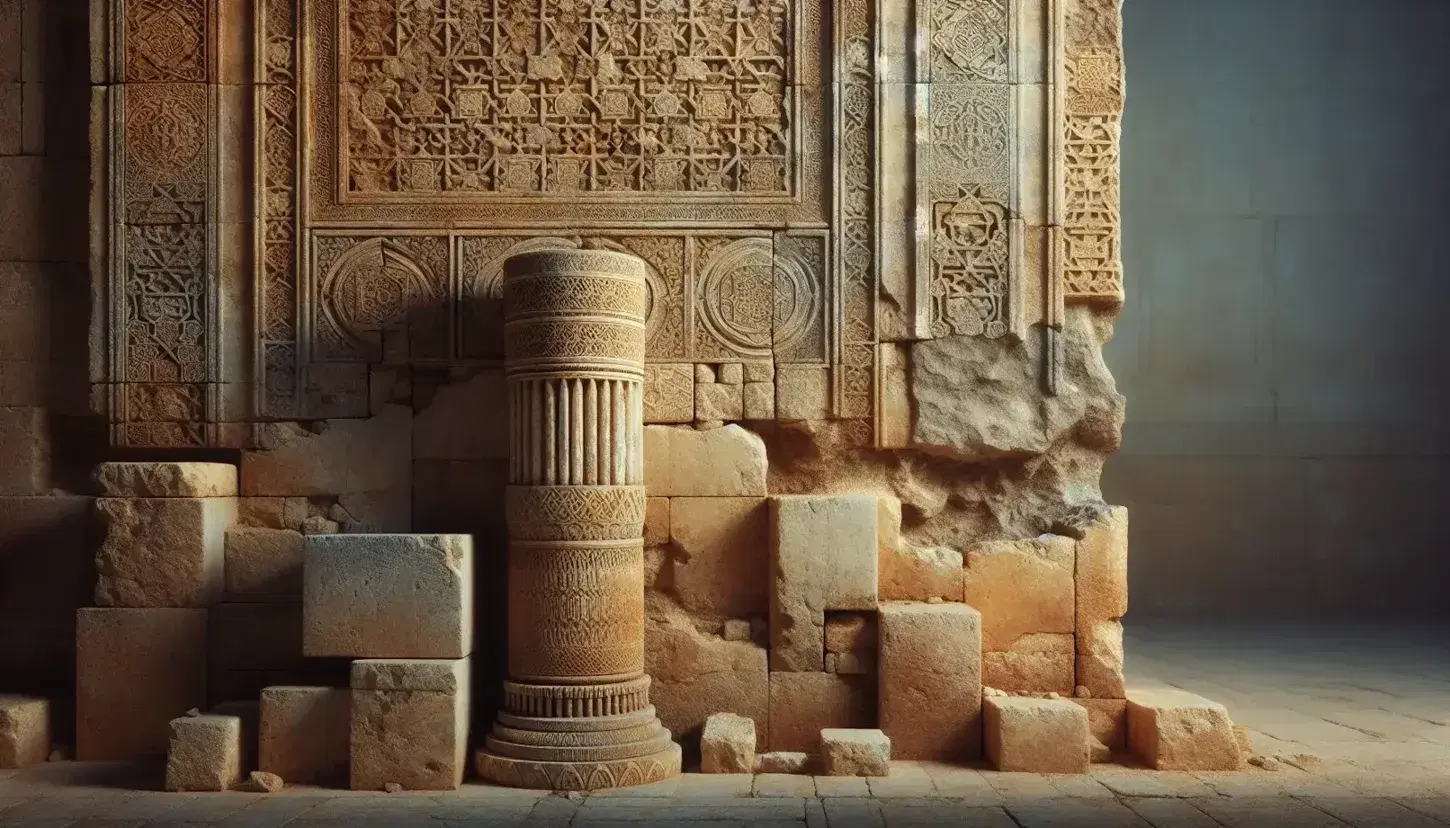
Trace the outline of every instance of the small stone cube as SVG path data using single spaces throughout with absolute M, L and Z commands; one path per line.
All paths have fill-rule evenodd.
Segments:
M 891 739 L 880 729 L 848 729 L 828 728 L 821 731 L 821 752 L 824 774 L 828 776 L 849 776 L 882 777 L 889 775 L 891 754 Z
M 1155 690 L 1129 690 L 1127 704 L 1127 731 L 1131 752 L 1151 768 L 1168 771 L 1219 771 L 1242 770 L 1246 762 L 1227 710 L 1223 705 L 1182 690 L 1171 689 Z
M 465 771 L 469 724 L 469 660 L 426 660 L 382 659 L 354 661 L 352 669 L 352 701 L 350 749 L 350 787 L 355 790 L 381 790 L 391 782 L 407 790 L 453 790 L 461 785 Z
M 47 699 L 10 695 L 0 695 L 0 769 L 17 769 L 47 761 L 50 753 L 49 703 Z
M 170 743 L 167 755 L 165 787 L 167 791 L 224 791 L 241 782 L 243 777 L 242 760 L 242 722 L 237 716 L 204 714 L 177 718 L 170 721 Z
M 755 361 L 743 363 L 743 378 L 746 383 L 759 382 L 773 383 L 775 372 L 774 363 L 767 361 Z
M 112 462 L 100 464 L 96 472 L 96 479 L 103 496 L 125 498 L 192 498 L 235 497 L 238 493 L 238 472 L 235 465 L 221 463 L 153 462 Z
M 95 595 L 97 605 L 134 608 L 205 607 L 221 599 L 224 587 L 224 535 L 237 516 L 236 498 L 104 498 L 96 500 L 96 508 L 108 532 L 96 558 L 98 573 Z
M 1089 771 L 1091 746 L 1088 711 L 1069 699 L 1049 699 L 1018 697 L 988 697 L 983 704 L 986 751 L 988 758 L 999 771 L 1077 774 Z
M 706 719 L 701 738 L 701 771 L 708 774 L 747 773 L 754 772 L 756 756 L 755 748 L 756 744 L 755 724 L 752 719 L 732 713 L 716 713 Z
M 259 742 L 259 770 L 277 775 L 290 784 L 329 786 L 346 784 L 348 776 L 351 716 L 351 691 L 347 688 L 304 686 L 280 686 L 263 689 L 261 696 L 261 720 Z

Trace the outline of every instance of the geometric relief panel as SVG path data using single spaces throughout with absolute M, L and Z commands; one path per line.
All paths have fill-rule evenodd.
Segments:
M 315 295 L 312 307 L 313 355 L 315 360 L 399 364 L 449 360 L 451 354 L 451 308 L 448 238 L 440 236 L 409 236 L 378 238 L 347 236 L 321 236 L 315 241 Z

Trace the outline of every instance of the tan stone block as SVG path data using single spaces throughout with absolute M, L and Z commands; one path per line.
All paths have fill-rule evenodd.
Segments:
M 122 498 L 194 498 L 235 497 L 238 492 L 238 474 L 236 466 L 223 463 L 169 463 L 109 462 L 97 466 L 95 477 L 103 496 Z
M 694 378 L 696 384 L 708 384 L 717 382 L 717 374 L 714 366 L 708 364 L 701 363 L 694 365 Z
M 239 505 L 238 522 L 247 527 L 274 529 L 289 529 L 300 532 L 303 521 L 309 516 L 310 506 L 307 498 L 297 497 L 290 498 L 274 497 L 242 497 L 238 499 Z
M 889 775 L 892 755 L 892 740 L 880 729 L 859 729 L 825 728 L 820 733 L 822 764 L 825 776 L 884 777 Z
M 829 415 L 829 375 L 827 369 L 817 366 L 784 364 L 777 366 L 775 378 L 776 417 L 784 421 L 826 419 Z
M 1071 538 L 1045 534 L 1039 538 L 988 543 L 967 552 L 963 600 L 983 613 L 983 651 L 1006 651 L 1022 636 L 1035 633 L 1073 633 L 1075 629 L 1074 572 L 1075 545 Z
M 0 407 L 0 456 L 7 459 L 0 466 L 0 495 L 32 495 L 45 494 L 50 491 L 51 459 L 50 437 L 45 409 L 36 407 Z
M 811 758 L 810 754 L 802 751 L 772 751 L 759 754 L 755 773 L 764 774 L 802 774 L 806 772 Z
M 771 626 L 771 664 L 773 670 L 809 672 L 823 671 L 825 610 L 874 610 L 877 602 L 877 499 L 868 495 L 834 495 L 830 496 L 783 496 L 770 499 L 770 534 L 774 583 L 770 604 Z
M 878 661 L 878 717 L 881 728 L 892 738 L 898 759 L 973 759 L 981 756 L 981 708 L 982 686 L 981 635 L 982 619 L 980 613 L 965 604 L 934 604 L 889 602 L 881 604 Z
M 306 539 L 303 600 L 303 648 L 308 657 L 391 658 L 462 658 L 472 653 L 473 607 L 473 560 L 471 535 L 313 535 Z
M 225 533 L 224 592 L 228 600 L 261 602 L 296 601 L 301 600 L 305 555 L 305 537 L 299 532 L 288 529 L 238 527 L 234 526 Z
M 183 716 L 170 721 L 170 741 L 167 757 L 165 789 L 172 792 L 191 791 L 213 792 L 225 791 L 242 781 L 242 721 L 235 716 L 203 714 L 194 716 Z
M 316 432 L 288 423 L 268 424 L 263 431 L 263 451 L 245 451 L 242 457 L 240 480 L 243 494 L 251 496 L 306 496 L 385 491 L 411 488 L 412 411 L 404 406 L 388 405 L 377 417 L 355 420 L 327 420 L 316 423 Z
M 1120 619 L 1128 610 L 1127 581 L 1128 514 L 1124 507 L 1111 507 L 1103 519 L 1088 528 L 1084 538 L 1076 543 L 1076 568 L 1077 684 L 1087 687 L 1094 698 L 1122 698 L 1125 693 L 1124 660 Z
M 984 700 L 983 714 L 986 756 L 999 771 L 1077 774 L 1088 772 L 1090 764 L 1089 718 L 1086 710 L 1069 699 L 1054 699 L 991 697 Z
M 775 372 L 775 367 L 773 361 L 753 361 L 743 363 L 743 382 L 748 383 L 773 383 Z
M 828 652 L 825 656 L 825 672 L 847 675 L 874 675 L 876 671 L 876 659 L 874 653 L 832 653 Z
M 671 564 L 673 591 L 683 607 L 695 614 L 716 619 L 751 617 L 765 614 L 769 607 L 768 580 L 763 576 L 769 564 L 768 534 L 769 526 L 769 507 L 763 497 L 717 497 L 705 498 L 677 497 L 670 500 L 670 535 L 676 546 Z
M 695 419 L 701 421 L 738 421 L 744 418 L 742 386 L 718 383 L 698 383 L 695 390 Z
M 0 770 L 22 768 L 47 761 L 51 750 L 50 726 L 49 722 L 50 704 L 47 699 L 12 695 L 0 695 Z
M 1054 692 L 1070 697 L 1074 690 L 1074 636 L 1058 634 L 1033 634 L 1020 637 L 1005 651 L 988 651 L 983 653 L 983 685 L 1012 693 L 1039 693 Z
M 744 384 L 743 399 L 743 415 L 745 420 L 772 420 L 776 419 L 775 398 L 775 387 L 773 382 L 748 382 Z
M 1092 737 L 1115 754 L 1125 753 L 1127 746 L 1127 733 L 1126 700 L 1117 699 L 1076 698 L 1072 700 L 1087 710 L 1089 715 L 1089 730 Z
M 845 676 L 821 672 L 771 672 L 770 677 L 770 733 L 768 743 L 772 751 L 802 751 L 813 753 L 819 752 L 821 730 L 828 728 L 866 728 L 875 722 L 871 708 L 873 683 L 869 677 Z
M 944 547 L 924 548 L 903 544 L 894 549 L 884 549 L 880 565 L 880 591 L 882 600 L 926 601 L 936 599 L 948 602 L 959 602 L 964 594 L 964 568 L 962 554 L 956 550 Z
M 645 629 L 646 672 L 651 676 L 650 701 L 656 708 L 662 724 L 678 738 L 689 738 L 700 731 L 708 717 L 726 711 L 754 720 L 758 748 L 766 747 L 769 730 L 768 679 L 766 650 L 750 641 L 730 641 L 700 632 L 688 615 L 675 608 L 663 608 L 658 606 L 646 616 Z
M 1227 710 L 1223 705 L 1182 690 L 1172 689 L 1130 689 L 1127 694 L 1127 731 L 1131 753 L 1155 770 L 1184 771 L 1219 771 L 1242 770 L 1246 763 Z
M 260 703 L 255 699 L 225 701 L 214 705 L 208 712 L 213 715 L 235 717 L 240 720 L 242 736 L 241 769 L 244 776 L 258 769 L 258 747 L 260 720 Z
M 743 773 L 754 773 L 756 761 L 756 737 L 754 721 L 746 717 L 730 713 L 720 713 L 709 716 L 704 724 L 701 740 L 701 772 L 708 774 Z
M 170 720 L 194 707 L 199 708 L 206 705 L 207 610 L 197 609 L 150 609 L 88 608 L 77 612 L 77 759 L 81 761 L 127 761 L 148 756 L 162 756 L 167 750 Z
M 420 400 L 412 424 L 412 454 L 415 459 L 465 460 L 470 459 L 507 459 L 509 455 L 508 437 L 509 425 L 506 384 L 503 369 L 484 369 L 466 380 L 438 387 L 427 401 Z
M 695 366 L 687 364 L 647 364 L 645 370 L 644 420 L 647 423 L 691 423 L 695 414 Z
M 303 662 L 302 647 L 302 607 L 298 604 L 240 603 L 221 603 L 212 607 L 209 622 L 211 666 L 215 669 L 232 670 L 285 670 L 295 668 Z
M 348 778 L 350 746 L 351 692 L 348 688 L 298 686 L 281 686 L 265 688 L 261 694 L 261 719 L 259 739 L 259 770 L 279 775 L 289 784 L 329 786 L 344 784 Z
M 1124 697 L 1126 692 L 1122 622 L 1115 620 L 1104 620 L 1089 624 L 1079 623 L 1079 632 L 1076 638 L 1077 653 L 1076 660 L 1076 683 L 1088 689 L 1093 698 L 1117 699 Z
M 722 626 L 722 638 L 728 641 L 749 641 L 753 639 L 751 624 L 748 620 L 740 619 L 727 619 Z
M 893 342 L 882 342 L 877 347 L 878 372 L 881 386 L 879 420 L 880 424 L 882 448 L 906 448 L 910 446 L 911 428 L 910 376 L 908 349 L 905 345 Z
M 652 496 L 687 497 L 766 496 L 767 457 L 764 442 L 758 435 L 734 424 L 706 430 L 661 426 L 646 426 L 645 431 L 645 483 Z
M 360 660 L 353 663 L 350 738 L 350 787 L 354 790 L 381 790 L 391 783 L 408 790 L 453 790 L 460 786 L 464 777 L 469 723 L 469 660 L 387 660 Z
M 137 608 L 158 607 L 205 607 L 220 599 L 224 589 L 225 533 L 237 518 L 236 498 L 210 498 L 103 498 L 96 500 L 96 509 L 106 529 L 106 537 L 96 557 L 98 576 L 94 598 L 99 605 Z
M 733 385 L 741 385 L 744 381 L 744 371 L 742 363 L 726 363 L 719 366 L 717 372 L 718 383 Z
M 875 612 L 833 612 L 827 614 L 825 620 L 825 647 L 827 653 L 874 653 L 877 645 L 877 617 Z
M 648 497 L 646 501 L 646 510 L 644 528 L 644 542 L 646 547 L 659 546 L 670 542 L 671 520 L 670 498 L 662 497 Z

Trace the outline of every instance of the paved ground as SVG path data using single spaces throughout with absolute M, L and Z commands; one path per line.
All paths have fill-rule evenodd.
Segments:
M 239 794 L 184 795 L 153 792 L 155 769 L 64 762 L 17 773 L 0 771 L 0 825 L 9 828 L 142 828 L 146 826 L 212 825 L 226 828 L 544 826 L 625 826 L 682 824 L 695 828 L 815 826 L 964 826 L 1044 828 L 1063 826 L 1156 826 L 1442 828 L 1450 825 L 1450 628 L 1359 627 L 1334 630 L 1297 626 L 1131 627 L 1128 655 L 1135 682 L 1183 686 L 1227 703 L 1237 721 L 1251 728 L 1260 754 L 1302 757 L 1274 772 L 1170 774 L 1118 766 L 1097 766 L 1089 776 L 1061 777 L 999 773 L 927 763 L 899 763 L 890 779 L 870 780 L 777 776 L 687 776 L 660 786 L 573 798 L 468 785 L 462 791 L 440 796 L 292 789 L 276 795 Z

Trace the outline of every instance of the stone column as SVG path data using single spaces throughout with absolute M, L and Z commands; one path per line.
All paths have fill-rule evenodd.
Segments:
M 657 782 L 680 772 L 680 751 L 649 705 L 649 677 L 644 673 L 643 487 L 643 398 L 646 298 L 645 264 L 632 256 L 595 250 L 548 250 L 518 255 L 505 262 L 503 288 L 511 433 L 510 486 L 506 497 L 509 532 L 509 679 L 504 686 L 504 708 L 477 758 L 482 778 L 509 786 L 559 790 L 589 790 Z

